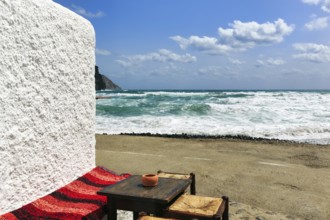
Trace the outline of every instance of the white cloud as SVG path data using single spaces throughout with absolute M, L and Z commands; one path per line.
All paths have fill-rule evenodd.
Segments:
M 224 72 L 224 71 L 222 67 L 214 66 L 207 66 L 209 67 L 200 68 L 198 69 L 197 74 L 200 75 L 208 75 L 221 76 Z
M 103 49 L 96 48 L 95 51 L 96 54 L 106 56 L 111 55 L 111 52 L 107 50 Z
M 233 68 L 230 66 L 209 66 L 205 67 L 199 68 L 195 74 L 195 75 L 203 77 L 213 77 L 217 78 L 221 77 L 222 79 L 226 78 L 226 79 L 230 78 L 231 79 L 236 79 L 239 77 L 239 73 Z
M 162 62 L 178 62 L 185 63 L 194 62 L 198 59 L 196 57 L 191 55 L 187 53 L 183 55 L 179 55 L 165 49 L 161 49 L 157 51 L 159 52 L 155 52 L 147 54 L 141 54 L 137 55 L 127 56 L 123 57 L 127 60 L 117 60 L 117 62 L 121 65 L 125 67 L 149 61 Z
M 321 7 L 323 11 L 330 13 L 330 0 L 324 0 L 322 7 Z
M 308 75 L 306 74 L 311 72 L 307 71 L 304 71 L 300 69 L 296 68 L 290 68 L 288 69 L 282 69 L 281 74 L 283 77 L 290 76 L 297 76 Z
M 129 61 L 121 60 L 115 60 L 119 65 L 125 68 L 127 68 L 133 65 L 133 63 Z
M 191 36 L 188 38 L 184 38 L 180 36 L 173 36 L 169 38 L 171 39 L 178 43 L 181 49 L 187 49 L 188 47 L 200 51 L 204 52 L 208 54 L 224 54 L 231 50 L 232 49 L 229 45 L 220 44 L 216 38 L 204 36 L 205 37 Z
M 297 44 L 293 44 L 293 48 L 299 52 L 298 54 L 293 55 L 294 58 L 306 60 L 308 61 L 320 63 L 325 62 L 329 62 L 330 60 L 330 47 L 326 45 L 321 44 L 309 43 L 295 43 Z
M 302 0 L 302 2 L 306 4 L 319 5 L 319 4 L 321 5 L 321 9 L 326 12 L 330 13 L 330 0 Z
M 322 17 L 316 18 L 318 17 L 313 17 L 311 21 L 305 24 L 305 27 L 309 30 L 311 31 L 316 30 L 324 29 L 328 27 L 328 23 L 329 17 Z
M 303 3 L 308 4 L 312 4 L 316 5 L 320 3 L 322 0 L 302 0 Z
M 267 60 L 267 63 L 270 65 L 278 65 L 276 66 L 280 65 L 284 65 L 286 63 L 282 58 L 278 58 L 274 59 L 275 58 L 271 58 Z
M 254 21 L 245 23 L 240 21 L 234 21 L 234 23 L 229 25 L 233 28 L 226 29 L 222 28 L 218 29 L 221 41 L 231 45 L 232 47 L 245 49 L 254 47 L 254 46 L 258 45 L 273 44 L 282 42 L 285 36 L 290 34 L 294 29 L 294 25 L 287 25 L 284 20 L 279 19 L 272 23 L 268 22 L 260 24 Z
M 93 18 L 99 18 L 105 16 L 105 13 L 100 11 L 96 13 L 89 12 L 84 9 L 83 7 L 72 4 L 71 7 L 72 5 L 73 10 L 77 13 L 86 17 Z
M 263 66 L 275 66 L 284 65 L 286 62 L 281 58 L 269 58 L 265 60 L 258 59 L 257 61 L 258 65 L 257 65 L 258 67 Z
M 233 64 L 242 65 L 240 64 L 244 64 L 247 62 L 243 61 L 242 61 L 238 59 L 229 58 L 229 61 Z
M 132 65 L 129 61 L 120 60 L 116 60 L 117 63 L 124 67 L 128 67 Z
M 227 74 L 229 72 L 225 69 L 228 67 L 212 66 L 206 66 L 208 67 L 199 68 L 197 72 L 198 75 L 203 76 L 211 75 L 214 76 L 222 76 Z
M 166 76 L 170 75 L 174 73 L 178 73 L 181 72 L 179 68 L 174 64 L 173 63 L 169 63 L 169 65 L 161 66 L 147 70 L 148 71 L 144 70 L 144 71 L 147 75 L 156 76 Z
M 230 24 L 231 28 L 225 29 L 220 27 L 218 30 L 219 38 L 210 37 L 206 36 L 201 37 L 197 36 L 190 36 L 189 38 L 185 38 L 180 36 L 173 36 L 169 38 L 173 40 L 178 43 L 181 48 L 185 49 L 189 48 L 204 52 L 208 54 L 225 54 L 231 51 L 242 51 L 251 48 L 255 47 L 257 45 L 266 45 L 278 43 L 282 42 L 285 36 L 290 34 L 294 30 L 294 26 L 286 24 L 283 19 L 279 19 L 272 23 L 268 22 L 260 24 L 256 22 L 246 22 L 236 21 L 232 24 Z

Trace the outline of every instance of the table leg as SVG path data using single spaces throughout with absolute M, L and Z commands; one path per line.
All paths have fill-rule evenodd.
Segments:
M 164 216 L 163 215 L 163 207 L 159 206 L 158 206 L 155 211 L 155 216 L 160 217 Z
M 133 212 L 133 219 L 136 220 L 139 218 L 139 212 Z
M 108 215 L 107 220 L 117 220 L 117 211 L 114 199 L 112 197 L 111 201 L 108 197 L 107 205 L 108 203 Z

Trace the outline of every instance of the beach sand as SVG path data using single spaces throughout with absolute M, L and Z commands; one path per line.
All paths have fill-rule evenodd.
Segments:
M 193 171 L 196 175 L 196 182 L 197 195 L 214 196 L 227 195 L 230 199 L 230 219 L 312 219 L 325 220 L 330 219 L 330 146 L 321 146 L 286 142 L 225 139 L 187 139 L 152 137 L 109 135 L 96 135 L 96 163 L 118 173 L 129 173 L 134 174 L 155 173 L 159 170 L 189 173 Z

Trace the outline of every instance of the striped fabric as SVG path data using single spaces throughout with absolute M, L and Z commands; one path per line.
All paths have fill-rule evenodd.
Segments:
M 96 167 L 81 177 L 65 186 L 52 193 L 22 207 L 9 213 L 0 216 L 0 220 L 37 220 L 42 219 L 55 220 L 66 219 L 74 220 L 78 219 L 91 220 L 100 219 L 105 215 L 107 199 L 105 196 L 97 195 L 97 191 L 98 191 L 106 186 L 113 184 L 130 176 L 130 174 L 126 174 L 118 175 L 102 167 Z

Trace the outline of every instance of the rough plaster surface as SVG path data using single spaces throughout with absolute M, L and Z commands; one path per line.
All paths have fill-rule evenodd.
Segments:
M 94 51 L 95 41 L 94 30 L 89 22 L 67 9 L 49 0 L 0 0 L 0 188 L 0 214 L 10 211 L 49 193 L 66 184 L 95 166 L 95 139 L 94 134 L 95 124 L 95 93 L 94 70 L 95 60 Z

